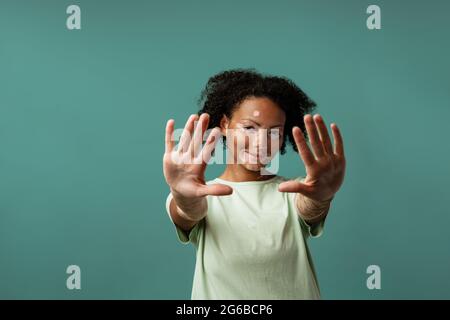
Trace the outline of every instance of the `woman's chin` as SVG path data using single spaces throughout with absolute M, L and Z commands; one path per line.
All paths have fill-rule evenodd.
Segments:
M 254 164 L 246 163 L 242 165 L 247 169 L 247 170 L 255 172 L 260 171 L 264 166 L 265 165 L 258 163 L 259 164 Z

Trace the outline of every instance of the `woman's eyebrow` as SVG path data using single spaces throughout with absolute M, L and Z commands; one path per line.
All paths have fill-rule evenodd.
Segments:
M 260 125 L 258 122 L 248 118 L 243 118 L 245 119 L 240 119 L 244 121 L 249 121 L 254 123 L 258 125 L 259 127 Z
M 241 119 L 245 121 L 246 120 L 254 123 L 259 126 L 261 126 L 258 122 L 252 119 L 248 118 L 243 118 L 245 119 Z M 272 126 L 269 128 L 283 127 L 283 124 L 279 124 L 277 125 Z

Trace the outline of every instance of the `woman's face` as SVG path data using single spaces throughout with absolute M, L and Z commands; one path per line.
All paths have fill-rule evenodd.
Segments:
M 258 171 L 263 167 L 265 167 L 276 154 L 283 142 L 283 135 L 285 120 L 285 112 L 276 104 L 268 98 L 262 97 L 251 97 L 244 100 L 233 113 L 231 119 L 223 117 L 221 123 L 222 134 L 226 136 L 226 143 L 231 159 L 232 163 L 244 166 L 247 170 Z

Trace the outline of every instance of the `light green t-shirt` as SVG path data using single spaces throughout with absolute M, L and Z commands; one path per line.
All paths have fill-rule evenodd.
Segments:
M 207 216 L 196 225 L 188 234 L 175 225 L 177 236 L 182 243 L 192 243 L 196 248 L 196 262 L 191 299 L 320 299 L 320 292 L 312 260 L 306 241 L 308 237 L 319 237 L 322 233 L 324 221 L 310 227 L 299 215 L 295 202 L 296 193 L 278 192 L 278 184 L 286 179 L 280 176 L 276 176 L 264 181 L 232 182 L 217 178 L 206 183 L 208 184 L 221 183 L 233 187 L 233 193 L 228 196 L 207 196 L 208 209 Z M 165 204 L 170 218 L 169 205 L 172 197 L 170 193 Z

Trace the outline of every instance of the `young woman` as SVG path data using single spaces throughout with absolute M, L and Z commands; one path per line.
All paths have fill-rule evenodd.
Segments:
M 210 78 L 201 96 L 200 103 L 202 108 L 197 115 L 191 115 L 186 124 L 176 150 L 173 142 L 174 120 L 168 120 L 166 128 L 166 148 L 163 161 L 164 174 L 171 191 L 166 202 L 168 214 L 175 226 L 179 240 L 184 243 L 190 242 L 196 246 L 196 264 L 191 299 L 320 299 L 320 293 L 314 268 L 306 241 L 308 237 L 320 236 L 331 202 L 344 180 L 345 162 L 342 136 L 336 124 L 330 124 L 334 142 L 333 147 L 324 119 L 318 114 L 313 116 L 309 114 L 317 105 L 299 88 L 287 78 L 263 75 L 253 70 L 239 69 L 220 73 Z M 281 154 L 285 153 L 287 141 L 299 153 L 306 168 L 306 176 L 289 180 L 275 174 L 269 175 L 262 171 L 267 164 L 264 158 L 274 158 L 274 152 L 266 152 L 273 145 L 278 145 Z M 205 181 L 204 172 L 219 137 L 223 137 L 231 159 L 220 177 L 210 181 Z M 204 145 L 198 145 L 198 138 L 202 139 L 206 129 L 212 129 Z M 311 150 L 304 137 L 309 137 Z

